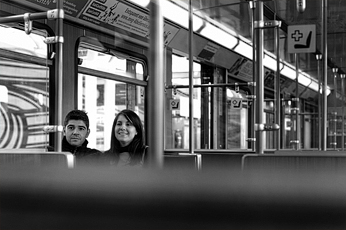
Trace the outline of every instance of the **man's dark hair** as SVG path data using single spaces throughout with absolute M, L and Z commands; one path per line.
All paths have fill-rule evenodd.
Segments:
M 84 121 L 87 127 L 88 130 L 89 128 L 89 120 L 88 116 L 85 111 L 79 110 L 73 110 L 71 111 L 67 114 L 65 118 L 64 125 L 65 127 L 68 124 L 69 120 L 80 120 Z

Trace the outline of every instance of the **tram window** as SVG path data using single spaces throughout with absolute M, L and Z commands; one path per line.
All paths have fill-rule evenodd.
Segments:
M 78 51 L 78 57 L 80 58 L 81 62 L 80 66 L 104 72 L 118 75 L 136 79 L 140 80 L 144 80 L 143 77 L 144 68 L 142 63 L 136 63 L 135 66 L 132 65 L 133 70 L 129 71 L 129 67 L 128 63 L 129 63 L 128 55 L 115 52 L 111 52 L 111 54 L 107 54 L 90 49 L 80 47 Z
M 87 111 L 90 121 L 90 127 L 91 131 L 88 139 L 89 145 L 102 151 L 107 150 L 110 146 L 110 138 L 113 121 L 117 113 L 124 109 L 130 109 L 138 114 L 142 121 L 144 121 L 144 87 L 113 80 L 82 74 L 78 74 L 78 108 Z
M 0 118 L 0 149 L 13 149 L 24 148 L 29 149 L 31 148 L 44 150 L 48 143 L 48 135 L 43 132 L 43 127 L 49 123 L 49 93 L 48 89 L 49 81 L 49 68 L 47 65 L 47 46 L 43 41 L 47 35 L 33 33 L 37 30 L 34 30 L 29 36 L 25 32 L 18 29 L 8 27 L 0 26 Z M 27 55 L 38 57 L 34 64 Z
M 145 109 L 144 107 L 146 82 L 143 81 L 144 77 L 144 65 L 140 62 L 125 55 L 119 54 L 115 56 L 80 47 L 78 53 L 79 56 L 82 60 L 80 67 L 85 67 L 83 71 L 79 70 L 78 79 L 78 108 L 87 111 L 90 121 L 90 127 L 91 131 L 88 139 L 90 147 L 98 149 L 102 151 L 109 149 L 110 145 L 111 130 L 114 119 L 118 112 L 124 109 L 130 109 L 137 113 L 143 122 L 145 121 L 144 114 Z

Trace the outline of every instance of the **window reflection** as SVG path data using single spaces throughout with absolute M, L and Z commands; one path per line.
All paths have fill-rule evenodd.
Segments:
M 45 32 L 35 31 L 28 35 L 23 31 L 18 29 L 13 28 L 0 25 L 0 48 L 3 49 L 12 51 L 20 53 L 27 54 L 38 57 L 45 58 L 47 57 L 47 44 L 43 42 L 45 38 L 44 36 Z
M 134 67 L 136 71 L 130 70 L 128 64 L 129 60 L 127 55 L 115 52 L 111 52 L 111 54 L 107 54 L 90 49 L 80 47 L 78 51 L 78 55 L 80 62 L 80 66 L 108 73 L 115 74 L 126 77 L 141 80 L 143 80 L 143 64 L 137 62 Z

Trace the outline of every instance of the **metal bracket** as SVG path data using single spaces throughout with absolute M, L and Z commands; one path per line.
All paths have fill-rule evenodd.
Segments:
M 46 44 L 58 43 L 58 42 L 60 43 L 64 43 L 64 37 L 62 36 L 57 36 L 53 37 L 46 37 L 44 41 Z
M 25 13 L 24 16 L 24 25 L 25 33 L 29 35 L 31 33 L 32 29 L 32 21 L 30 19 L 30 13 Z
M 246 141 L 251 142 L 256 142 L 256 138 L 247 138 Z
M 238 83 L 235 83 L 234 89 L 236 93 L 239 93 L 240 88 L 239 87 Z
M 64 10 L 62 9 L 55 9 L 47 11 L 47 19 L 49 20 L 60 19 L 64 19 Z
M 299 144 L 301 142 L 298 140 L 292 140 L 291 139 L 290 144 Z
M 263 29 L 268 28 L 281 27 L 281 21 L 275 20 L 270 20 L 266 21 L 255 21 L 254 24 L 254 28 L 257 29 Z
M 294 149 L 297 150 L 299 149 L 300 141 L 298 140 L 292 140 L 291 139 L 290 144 L 292 144 Z
M 256 82 L 248 82 L 248 86 L 251 86 L 256 87 Z
M 46 133 L 61 132 L 63 132 L 63 126 L 59 125 L 61 126 L 57 125 L 47 125 L 43 127 L 43 131 Z
M 322 54 L 316 54 L 316 60 L 318 61 L 322 60 Z
M 173 93 L 175 97 L 177 94 L 177 90 L 176 85 L 173 85 Z
M 256 99 L 256 95 L 246 95 L 247 100 L 248 99 L 252 99 L 252 100 Z
M 254 2 L 253 1 L 249 1 L 249 5 L 250 9 L 252 9 L 256 8 Z
M 275 123 L 271 124 L 255 124 L 255 131 L 273 131 L 281 129 L 279 128 L 281 127 L 277 124 L 273 124 Z

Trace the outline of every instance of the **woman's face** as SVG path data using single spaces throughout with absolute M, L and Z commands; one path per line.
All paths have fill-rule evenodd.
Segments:
M 122 147 L 126 146 L 130 144 L 137 133 L 136 129 L 130 121 L 126 119 L 127 118 L 123 115 L 120 115 L 116 123 L 115 128 L 115 136 L 116 138 L 120 143 Z

